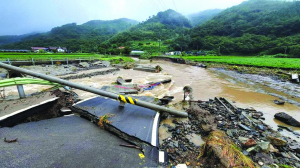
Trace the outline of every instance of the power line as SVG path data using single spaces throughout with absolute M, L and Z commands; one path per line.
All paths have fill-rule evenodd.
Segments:
M 162 4 L 160 0 L 158 0 L 160 5 L 162 6 L 163 10 L 166 10 L 164 5 Z
M 158 12 L 162 11 L 160 9 L 156 4 L 154 0 L 150 0 L 153 5 L 154 3 L 154 5 L 158 11 Z
M 164 0 L 162 0 L 163 5 L 167 8 L 165 9 L 168 9 L 167 5 L 165 5 Z
M 173 0 L 173 3 L 175 7 L 176 11 L 178 11 L 178 10 L 175 4 L 175 1 Z

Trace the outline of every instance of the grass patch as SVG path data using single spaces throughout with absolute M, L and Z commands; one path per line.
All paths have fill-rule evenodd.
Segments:
M 10 61 L 31 61 L 33 57 L 34 61 L 50 61 L 52 57 L 53 62 L 54 61 L 70 59 L 68 60 L 79 60 L 77 59 L 86 60 L 104 60 L 112 62 L 112 61 L 116 61 L 122 59 L 124 63 L 125 62 L 134 62 L 134 60 L 132 58 L 123 56 L 106 56 L 98 54 L 94 54 L 82 53 L 77 54 L 55 53 L 41 53 L 43 54 L 35 53 L 0 53 L 0 61 L 7 61 L 8 57 Z
M 249 66 L 260 67 L 276 68 L 285 69 L 295 69 L 300 70 L 300 59 L 298 58 L 275 58 L 269 57 L 271 58 L 262 57 L 258 57 L 238 56 L 184 56 L 183 59 L 199 62 L 224 63 L 222 64 L 237 65 Z M 175 58 L 180 58 L 180 56 L 171 56 Z
M 10 61 L 31 61 L 33 57 L 34 61 L 47 61 L 51 60 L 51 57 L 54 60 L 64 60 L 68 58 L 70 60 L 80 59 L 84 59 L 89 60 L 89 59 L 93 60 L 95 59 L 99 59 L 104 56 L 103 55 L 95 54 L 81 54 L 83 53 L 77 54 L 73 54 L 51 53 L 0 53 L 0 60 L 5 61 L 9 58 Z
M 285 165 L 279 165 L 279 168 L 293 168 L 291 166 Z
M 122 62 L 135 62 L 132 58 L 123 56 L 114 56 L 116 57 L 101 58 L 100 59 L 100 60 L 112 62 L 116 63 L 120 63 L 120 59 L 124 61 Z

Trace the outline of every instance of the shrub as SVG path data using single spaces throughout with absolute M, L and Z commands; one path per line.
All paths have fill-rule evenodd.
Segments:
M 290 54 L 296 57 L 300 57 L 300 45 L 293 45 L 295 46 L 291 46 L 290 49 Z

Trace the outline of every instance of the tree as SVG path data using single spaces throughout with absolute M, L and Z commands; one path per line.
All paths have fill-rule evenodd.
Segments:
M 174 44 L 175 42 L 175 46 L 180 48 L 181 52 L 185 49 L 187 48 L 191 41 L 191 39 L 189 35 L 183 36 L 185 35 L 180 35 L 179 37 L 175 39 Z
M 131 53 L 132 49 L 128 46 L 126 46 L 123 50 L 122 52 L 126 55 L 129 55 Z

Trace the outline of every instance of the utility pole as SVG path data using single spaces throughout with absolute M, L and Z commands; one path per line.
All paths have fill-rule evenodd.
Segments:
M 159 42 L 159 57 L 161 54 L 161 49 L 160 48 L 161 36 L 159 31 L 159 39 L 160 37 Z
M 160 45 L 161 39 L 159 39 L 159 57 L 161 54 Z

